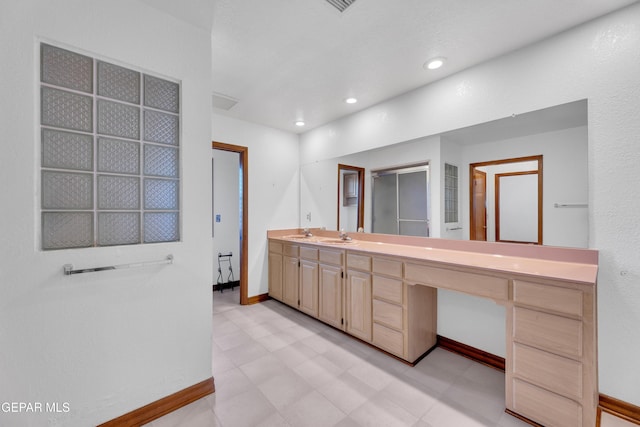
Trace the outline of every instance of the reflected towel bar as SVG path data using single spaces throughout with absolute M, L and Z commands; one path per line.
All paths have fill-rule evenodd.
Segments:
M 142 262 L 137 263 L 123 264 L 111 266 L 107 266 L 90 268 L 82 269 L 73 269 L 73 264 L 65 264 L 63 267 L 64 275 L 70 275 L 83 273 L 96 272 L 110 270 L 122 269 L 140 267 L 148 266 L 152 265 L 173 264 L 173 255 L 169 254 L 162 260 Z
M 588 207 L 588 204 L 586 203 L 554 203 L 554 207 L 556 208 L 560 208 L 579 207 Z

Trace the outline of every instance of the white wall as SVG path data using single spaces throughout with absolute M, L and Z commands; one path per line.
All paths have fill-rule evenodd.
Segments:
M 301 163 L 340 156 L 443 132 L 581 99 L 588 99 L 589 247 L 600 250 L 600 265 L 598 283 L 599 371 L 601 392 L 640 406 L 640 372 L 637 368 L 637 356 L 640 350 L 640 290 L 640 253 L 637 249 L 640 233 L 637 213 L 640 209 L 640 186 L 631 184 L 637 182 L 637 166 L 640 162 L 640 81 L 637 77 L 640 73 L 640 3 L 629 7 L 508 55 L 485 63 L 301 135 Z M 483 331 L 487 342 L 495 341 L 492 331 Z M 470 342 L 475 338 L 469 335 L 465 342 Z
M 213 242 L 213 267 L 214 283 L 217 283 L 218 275 L 218 253 L 224 254 L 232 252 L 231 263 L 235 281 L 239 280 L 240 267 L 240 240 L 239 235 L 240 223 L 239 169 L 239 154 L 220 150 L 212 150 L 213 166 L 213 227 L 214 231 Z M 222 282 L 226 283 L 229 278 L 228 265 L 225 261 L 221 267 L 222 273 Z M 215 215 L 220 215 L 220 222 L 215 222 Z
M 23 0 L 3 3 L 0 18 L 0 54 L 2 65 L 0 112 L 3 154 L 0 158 L 2 216 L 0 234 L 0 402 L 69 402 L 69 413 L 0 414 L 0 425 L 23 426 L 50 425 L 83 426 L 99 424 L 211 377 L 211 225 L 209 217 L 211 203 L 210 152 L 210 35 L 136 1 L 71 0 L 67 1 Z M 181 137 L 181 242 L 174 243 L 48 251 L 39 251 L 39 118 L 38 114 L 39 38 L 102 58 L 181 80 L 182 110 Z M 63 277 L 62 266 L 68 262 L 79 268 L 161 259 L 171 252 L 175 256 L 174 264 Z
M 249 176 L 248 193 L 248 297 L 268 293 L 267 254 L 267 245 L 266 232 L 270 229 L 296 228 L 300 222 L 299 207 L 299 191 L 300 187 L 299 170 L 299 150 L 298 135 L 255 124 L 219 115 L 214 113 L 212 117 L 212 130 L 213 140 L 224 143 L 248 147 L 248 172 Z

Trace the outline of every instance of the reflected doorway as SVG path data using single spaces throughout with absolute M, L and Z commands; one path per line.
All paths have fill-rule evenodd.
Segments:
M 487 241 L 486 206 L 486 173 L 478 168 L 473 168 L 472 173 L 472 199 L 473 203 L 470 228 L 472 233 L 470 237 L 471 240 L 476 240 Z
M 543 155 L 497 160 L 470 164 L 470 240 L 477 240 L 532 244 L 542 244 L 543 228 L 542 214 L 543 176 Z
M 355 232 L 364 227 L 364 179 L 365 169 L 361 167 L 338 164 L 338 188 L 337 219 L 337 229 L 349 232 Z

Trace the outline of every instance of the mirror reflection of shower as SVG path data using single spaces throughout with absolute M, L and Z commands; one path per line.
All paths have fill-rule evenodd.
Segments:
M 372 172 L 372 232 L 391 234 L 429 237 L 429 165 L 420 165 Z

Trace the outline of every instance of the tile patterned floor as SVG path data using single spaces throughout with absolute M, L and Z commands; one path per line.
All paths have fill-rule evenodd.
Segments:
M 217 392 L 150 423 L 149 427 L 267 427 L 271 426 L 312 427 L 412 426 L 417 427 L 476 427 L 487 426 L 512 427 L 528 425 L 504 412 L 504 374 L 441 349 L 436 349 L 413 368 L 396 360 L 274 300 L 250 306 L 239 306 L 238 289 L 234 291 L 215 292 L 213 299 L 213 373 Z M 625 427 L 614 419 L 609 427 Z

